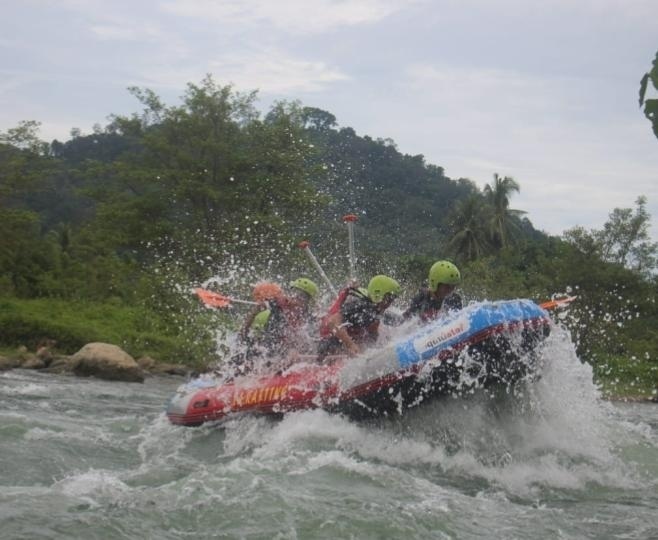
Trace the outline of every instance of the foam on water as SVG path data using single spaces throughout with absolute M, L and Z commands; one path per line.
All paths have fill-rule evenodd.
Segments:
M 29 396 L 40 397 L 49 396 L 52 392 L 52 388 L 45 384 L 31 383 L 27 383 L 4 389 L 3 393 L 9 396 L 14 396 L 31 397 Z
M 542 375 L 539 380 L 527 382 L 512 391 L 505 389 L 496 394 L 477 392 L 473 395 L 433 401 L 407 412 L 399 419 L 357 423 L 318 410 L 287 414 L 281 422 L 244 417 L 225 425 L 224 455 L 266 463 L 287 463 L 297 471 L 309 470 L 328 459 L 338 466 L 354 467 L 354 462 L 366 462 L 375 467 L 434 467 L 442 474 L 485 481 L 515 496 L 533 496 L 538 489 L 582 489 L 591 484 L 629 488 L 637 487 L 639 480 L 633 468 L 619 457 L 617 441 L 641 434 L 619 434 L 620 424 L 614 420 L 614 407 L 601 399 L 599 391 L 592 382 L 591 368 L 578 360 L 567 331 L 555 326 L 541 353 Z
M 120 480 L 116 473 L 112 471 L 96 470 L 91 470 L 70 475 L 65 478 L 54 483 L 53 489 L 65 495 L 76 497 L 82 497 L 94 502 L 102 500 L 115 502 L 122 498 L 131 491 L 130 487 Z

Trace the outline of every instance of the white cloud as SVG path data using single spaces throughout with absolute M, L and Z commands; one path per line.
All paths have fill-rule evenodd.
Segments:
M 139 84 L 180 89 L 188 82 L 200 80 L 209 71 L 220 84 L 234 84 L 238 90 L 247 91 L 256 89 L 263 93 L 278 94 L 287 94 L 288 99 L 300 93 L 321 91 L 333 83 L 348 79 L 347 75 L 323 62 L 304 59 L 272 49 L 265 50 L 234 52 L 217 56 L 206 63 L 199 63 L 185 66 L 151 67 L 146 68 L 143 73 L 144 82 Z
M 212 71 L 217 73 L 234 83 L 239 87 L 248 89 L 257 88 L 264 92 L 275 93 L 315 92 L 322 90 L 331 83 L 348 79 L 347 75 L 336 69 L 328 66 L 323 62 L 300 59 L 275 50 L 265 50 L 256 52 L 232 53 L 218 58 L 211 63 Z
M 301 34 L 320 33 L 336 27 L 375 23 L 417 1 L 417 0 L 284 0 L 277 1 L 270 0 L 168 0 L 162 4 L 162 9 L 174 15 L 219 21 L 228 26 L 271 25 L 279 29 Z

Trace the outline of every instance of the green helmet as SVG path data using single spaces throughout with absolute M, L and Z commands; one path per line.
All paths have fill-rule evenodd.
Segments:
M 368 296 L 372 302 L 376 303 L 376 304 L 381 302 L 388 293 L 396 296 L 400 294 L 401 288 L 398 282 L 394 279 L 385 275 L 375 275 L 370 281 L 367 288 Z
M 259 335 L 263 332 L 268 321 L 271 313 L 272 312 L 268 309 L 261 311 L 255 316 L 251 325 L 251 328 L 255 335 Z
M 458 285 L 461 279 L 460 272 L 454 264 L 448 261 L 442 260 L 433 264 L 429 272 L 429 284 L 431 292 L 436 292 L 440 284 L 454 285 Z
M 317 285 L 311 280 L 307 278 L 302 277 L 294 280 L 290 284 L 290 286 L 306 293 L 313 299 L 317 298 L 319 294 L 319 289 Z

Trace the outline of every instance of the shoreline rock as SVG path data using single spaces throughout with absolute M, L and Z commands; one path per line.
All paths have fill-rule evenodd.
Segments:
M 93 376 L 97 378 L 108 380 L 116 380 L 128 382 L 144 382 L 143 372 L 133 357 L 116 345 L 96 342 L 87 344 L 72 356 L 73 374 L 80 376 Z
M 52 374 L 69 374 L 81 377 L 92 377 L 111 381 L 143 383 L 147 376 L 163 375 L 186 377 L 194 370 L 186 365 L 160 362 L 150 357 L 142 357 L 137 361 L 120 347 L 105 343 L 89 343 L 72 355 L 58 355 L 49 350 L 40 349 L 37 354 L 29 352 L 26 347 L 19 347 L 15 355 L 7 356 L 0 356 L 0 372 L 15 369 L 30 369 Z

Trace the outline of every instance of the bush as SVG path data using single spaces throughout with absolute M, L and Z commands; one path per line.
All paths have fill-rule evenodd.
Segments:
M 606 397 L 617 397 L 644 398 L 655 397 L 658 389 L 658 363 L 640 359 L 609 355 L 599 355 L 598 361 L 593 366 L 595 382 L 600 385 L 603 393 Z
M 116 302 L 106 303 L 74 302 L 52 299 L 25 299 L 6 298 L 0 300 L 0 346 L 13 347 L 24 345 L 33 350 L 42 339 L 49 338 L 57 341 L 56 350 L 66 354 L 74 353 L 87 343 L 97 341 L 118 345 L 135 357 L 149 355 L 164 361 L 197 365 L 206 363 L 214 351 L 209 328 L 204 326 L 202 321 L 193 339 L 188 339 L 177 330 L 170 328 L 158 314 L 142 307 L 126 306 Z

